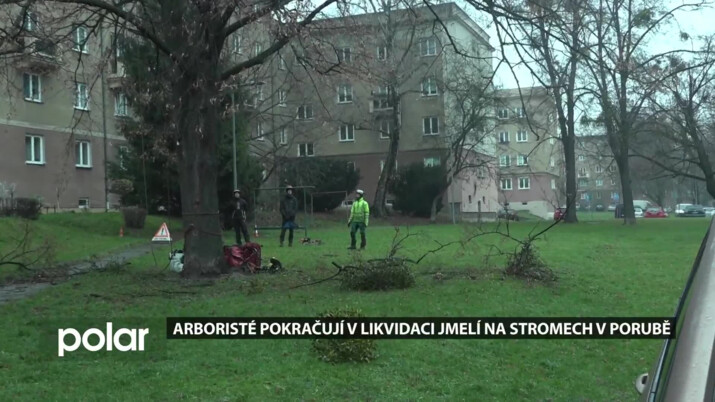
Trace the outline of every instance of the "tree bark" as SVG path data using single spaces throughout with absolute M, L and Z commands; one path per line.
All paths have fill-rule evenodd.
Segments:
M 624 224 L 635 225 L 636 223 L 635 213 L 633 201 L 633 191 L 630 173 L 630 165 L 627 151 L 614 156 L 619 169 L 619 174 L 620 178 L 624 209 Z
M 437 204 L 439 200 L 443 198 L 446 193 L 451 185 L 452 181 L 451 178 L 448 182 L 447 186 L 441 189 L 440 193 L 437 194 L 432 200 L 430 215 L 430 222 L 432 223 L 436 223 L 437 209 Z
M 390 140 L 386 160 L 378 181 L 371 213 L 374 217 L 382 217 L 387 216 L 386 199 L 390 181 L 394 174 L 400 139 L 400 132 L 399 115 L 400 99 L 395 93 L 395 88 L 391 86 L 391 91 L 389 95 L 393 108 L 391 113 L 392 127 L 394 128 L 390 133 Z
M 566 176 L 566 194 L 567 206 L 564 222 L 569 223 L 577 223 L 578 221 L 576 208 L 577 188 L 576 176 L 575 157 L 575 139 L 573 135 L 562 136 L 562 141 L 563 147 Z

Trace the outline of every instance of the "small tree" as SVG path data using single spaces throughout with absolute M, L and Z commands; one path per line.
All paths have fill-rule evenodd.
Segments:
M 441 165 L 435 166 L 425 166 L 421 163 L 414 163 L 400 169 L 397 176 L 391 186 L 390 191 L 395 197 L 394 209 L 408 215 L 422 217 L 430 217 L 433 206 L 433 200 L 437 200 L 434 204 L 435 211 L 439 212 L 443 206 L 441 197 L 439 196 L 448 185 L 447 173 L 445 168 Z

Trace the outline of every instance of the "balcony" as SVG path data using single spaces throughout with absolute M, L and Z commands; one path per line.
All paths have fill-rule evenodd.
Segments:
M 126 79 L 126 72 L 124 66 L 122 62 L 115 59 L 111 63 L 110 73 L 107 77 L 107 84 L 110 89 L 119 89 L 123 87 Z
M 15 56 L 13 60 L 13 64 L 17 69 L 25 72 L 29 72 L 43 74 L 59 68 L 61 61 L 57 49 L 57 45 L 53 42 L 49 40 L 28 37 L 23 39 L 24 43 L 24 48 L 22 53 Z

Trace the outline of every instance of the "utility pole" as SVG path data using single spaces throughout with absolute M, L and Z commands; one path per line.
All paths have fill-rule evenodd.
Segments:
M 237 158 L 236 127 L 236 121 L 235 98 L 235 92 L 233 91 L 231 92 L 232 116 L 232 126 L 233 148 L 232 146 L 233 154 L 233 179 L 234 189 L 238 189 L 237 174 Z

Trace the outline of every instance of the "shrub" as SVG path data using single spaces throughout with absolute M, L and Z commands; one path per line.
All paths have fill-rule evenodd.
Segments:
M 360 177 L 359 171 L 349 166 L 347 160 L 337 159 L 309 158 L 298 158 L 294 160 L 284 162 L 280 175 L 281 182 L 294 184 L 301 183 L 315 186 L 309 193 L 331 192 L 333 194 L 321 194 L 313 196 L 313 210 L 317 212 L 324 212 L 333 210 L 339 206 L 345 198 L 345 194 L 339 192 L 344 191 L 348 194 L 352 193 L 357 187 Z M 298 200 L 299 209 L 303 209 L 304 198 L 303 189 L 296 189 L 294 194 Z M 305 197 L 309 203 L 309 197 Z
M 341 277 L 341 284 L 343 288 L 352 290 L 365 291 L 375 291 L 397 289 L 405 289 L 411 287 L 415 284 L 415 277 L 411 270 L 403 260 L 393 258 L 377 260 L 361 263 L 356 267 L 349 267 Z
M 520 250 L 509 257 L 506 268 L 504 272 L 505 275 L 529 281 L 546 282 L 554 282 L 558 279 L 556 274 L 550 269 L 546 265 L 541 259 L 531 243 L 531 242 L 524 243 Z
M 39 218 L 41 211 L 42 206 L 39 200 L 31 198 L 16 198 L 15 213 L 22 218 L 26 219 L 35 220 Z
M 394 209 L 404 214 L 421 217 L 430 217 L 431 213 L 432 201 L 447 185 L 447 176 L 445 168 L 442 166 L 425 167 L 423 163 L 413 163 L 399 170 L 397 175 L 390 185 L 389 191 L 395 196 Z M 442 207 L 442 199 L 439 198 L 436 211 L 439 212 Z
M 377 358 L 375 339 L 331 339 L 319 338 L 313 340 L 312 344 L 313 348 L 321 360 L 330 363 L 353 362 L 368 362 Z M 321 318 L 355 318 L 364 317 L 360 310 L 348 308 L 344 308 L 324 312 L 318 315 Z
M 141 229 L 144 227 L 147 214 L 147 210 L 142 208 L 136 207 L 121 208 L 121 210 L 126 228 Z

